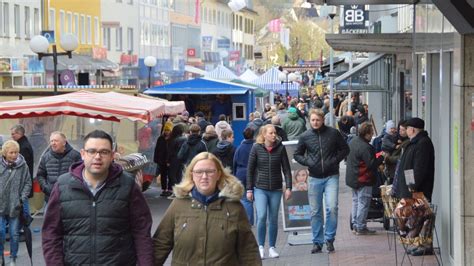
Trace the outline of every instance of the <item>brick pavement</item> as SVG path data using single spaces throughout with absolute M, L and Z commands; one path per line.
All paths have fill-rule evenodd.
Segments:
M 383 228 L 382 223 L 376 222 L 369 223 L 368 227 L 377 231 L 377 235 L 367 236 L 355 236 L 350 229 L 349 222 L 352 201 L 351 196 L 351 190 L 345 184 L 345 166 L 341 165 L 341 172 L 339 192 L 339 208 L 338 221 L 339 221 L 335 245 L 336 252 L 330 254 L 326 252 L 324 245 L 323 253 L 315 254 L 310 254 L 311 245 L 288 246 L 287 241 L 288 233 L 283 232 L 283 228 L 280 214 L 280 227 L 277 243 L 277 249 L 280 254 L 280 258 L 274 259 L 264 259 L 263 264 L 268 266 L 273 265 L 395 265 L 395 254 L 393 244 L 393 233 L 389 234 L 392 245 L 390 251 L 387 233 Z M 424 256 L 423 265 L 438 265 L 434 256 Z M 398 265 L 400 265 L 404 252 L 401 244 L 397 243 Z M 410 257 L 412 261 L 413 265 L 421 265 L 423 257 Z M 403 265 L 411 265 L 406 257 Z

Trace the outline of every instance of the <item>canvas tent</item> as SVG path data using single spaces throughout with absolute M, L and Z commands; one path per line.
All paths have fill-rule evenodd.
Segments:
M 281 72 L 275 66 L 263 74 L 257 79 L 251 82 L 254 84 L 266 90 L 268 90 L 285 95 L 286 91 L 286 87 L 288 84 L 288 88 L 290 95 L 295 96 L 298 94 L 299 87 L 299 83 L 290 83 L 286 84 L 281 82 L 278 78 Z
M 87 91 L 78 91 L 60 95 L 13 101 L 5 102 L 0 102 L 0 119 L 68 115 L 94 118 L 112 121 L 119 121 L 123 119 L 127 119 L 133 121 L 141 121 L 145 123 L 163 115 L 171 115 L 180 113 L 185 110 L 184 102 L 171 102 L 160 100 L 142 98 L 114 92 L 98 93 Z
M 255 74 L 252 70 L 248 69 L 243 73 L 243 74 L 239 76 L 239 79 L 246 82 L 251 82 L 259 78 L 259 76 Z
M 205 74 L 205 77 L 208 78 L 220 80 L 225 80 L 227 81 L 232 80 L 238 78 L 231 70 L 222 65 L 218 65 L 215 69 Z

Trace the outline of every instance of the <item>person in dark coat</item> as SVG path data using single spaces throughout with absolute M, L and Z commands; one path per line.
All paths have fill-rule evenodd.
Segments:
M 183 168 L 183 164 L 178 158 L 178 153 L 181 147 L 186 140 L 186 138 L 183 134 L 186 127 L 182 124 L 175 124 L 171 132 L 170 140 L 167 147 L 167 160 L 169 163 L 169 185 L 171 188 L 176 184 L 182 181 L 181 180 Z
M 154 155 L 153 160 L 158 165 L 157 170 L 157 176 L 159 173 L 160 177 L 162 191 L 160 196 L 164 197 L 171 196 L 172 192 L 171 182 L 169 182 L 169 170 L 168 151 L 168 147 L 171 140 L 171 133 L 173 126 L 172 121 L 167 121 L 163 128 L 163 132 L 158 138 L 155 147 Z
M 410 142 L 402 153 L 399 164 L 396 171 L 394 185 L 396 188 L 396 197 L 401 198 L 412 198 L 412 192 L 423 192 L 424 196 L 431 202 L 434 183 L 435 159 L 435 153 L 433 144 L 427 133 L 424 129 L 425 122 L 419 118 L 411 118 L 406 122 L 407 130 L 407 134 L 410 140 Z M 410 250 L 412 256 L 433 255 L 433 249 L 432 245 L 421 246 Z M 406 170 L 413 170 L 414 184 L 407 185 L 405 173 Z
M 211 123 L 206 120 L 203 112 L 200 111 L 195 114 L 197 123 L 200 127 L 201 128 L 201 132 L 204 133 L 208 125 L 211 125 Z
M 233 160 L 235 151 L 235 147 L 233 145 L 234 139 L 234 135 L 232 131 L 226 129 L 222 131 L 221 135 L 222 139 L 217 144 L 216 150 L 212 153 L 223 163 L 224 168 L 229 168 L 232 173 L 233 167 Z
M 50 146 L 41 157 L 36 176 L 41 188 L 45 195 L 45 201 L 48 202 L 49 197 L 54 185 L 57 181 L 60 175 L 67 173 L 71 165 L 82 160 L 79 152 L 74 149 L 67 141 L 66 137 L 62 132 L 56 131 L 50 134 Z
M 368 123 L 364 123 L 359 126 L 358 135 L 349 144 L 350 151 L 347 158 L 346 179 L 346 185 L 352 188 L 352 214 L 351 221 L 357 235 L 362 235 L 375 234 L 376 232 L 367 228 L 367 220 L 366 222 L 372 196 L 372 188 L 376 182 L 376 175 L 377 167 L 383 162 L 384 156 L 376 157 L 375 149 L 369 144 L 374 133 L 373 126 Z
M 395 174 L 397 164 L 401 156 L 402 152 L 410 142 L 410 140 L 407 135 L 407 129 L 405 120 L 399 122 L 398 129 L 398 140 L 395 149 L 392 153 L 385 156 L 385 168 L 384 173 L 387 178 L 389 184 L 392 184 Z
M 216 150 L 217 146 L 218 141 L 219 143 L 219 138 L 213 125 L 208 125 L 206 128 L 206 130 L 202 137 L 202 139 L 205 143 L 207 147 L 208 151 L 208 152 L 212 153 Z
M 179 150 L 177 156 L 181 163 L 187 166 L 196 155 L 207 150 L 206 144 L 205 144 L 200 135 L 200 127 L 196 124 L 192 124 L 190 127 L 190 134 L 188 137 L 187 141 L 183 143 L 183 144 Z
M 253 113 L 254 119 L 250 122 L 248 123 L 246 127 L 250 127 L 251 128 L 254 130 L 254 138 L 256 138 L 259 132 L 261 126 L 262 127 L 264 125 L 264 121 L 262 120 L 260 112 L 256 111 Z
M 247 127 L 243 133 L 244 139 L 236 150 L 234 155 L 233 162 L 233 173 L 240 181 L 246 187 L 247 173 L 248 159 L 253 145 L 255 141 L 253 137 L 254 133 L 253 129 Z M 253 202 L 247 199 L 246 195 L 243 195 L 242 199 L 240 200 L 246 211 L 250 224 L 254 226 L 254 213 Z
M 131 175 L 123 171 L 121 166 L 113 162 L 114 157 L 112 139 L 105 131 L 95 130 L 86 135 L 84 139 L 84 147 L 80 150 L 83 161 L 72 165 L 69 172 L 61 176 L 53 188 L 50 198 L 42 229 L 42 248 L 46 265 L 153 265 L 153 249 L 151 235 L 152 218 L 150 210 L 140 188 Z
M 288 136 L 284 129 L 281 126 L 281 121 L 279 116 L 273 116 L 271 120 L 271 124 L 274 125 L 275 128 L 278 136 L 280 137 L 281 141 L 288 141 Z

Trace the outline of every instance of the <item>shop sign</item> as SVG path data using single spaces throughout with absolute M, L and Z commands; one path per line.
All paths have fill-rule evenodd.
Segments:
M 102 47 L 92 47 L 92 58 L 95 59 L 106 59 L 107 57 L 107 49 Z
M 122 54 L 120 58 L 120 64 L 123 65 L 136 65 L 138 62 L 138 55 Z
M 202 36 L 202 47 L 203 51 L 210 51 L 212 48 L 212 41 L 213 37 L 211 36 Z
M 188 48 L 187 51 L 187 56 L 190 57 L 195 57 L 196 55 L 196 49 L 194 48 Z
M 28 68 L 28 63 L 26 58 L 0 58 L 0 72 L 8 73 L 26 71 Z
M 229 60 L 232 61 L 238 61 L 240 57 L 240 51 L 236 50 L 237 51 L 230 51 L 229 54 Z
M 368 29 L 366 23 L 368 20 L 368 13 L 365 9 L 365 5 L 344 5 L 343 27 L 340 28 L 341 33 L 368 33 Z

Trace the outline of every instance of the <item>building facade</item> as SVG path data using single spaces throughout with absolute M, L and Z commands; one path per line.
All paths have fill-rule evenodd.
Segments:
M 33 36 L 40 34 L 42 17 L 40 1 L 34 0 L 17 1 L 11 0 L 0 1 L 0 88 L 9 88 L 19 86 L 39 84 L 43 83 L 43 68 L 36 56 L 29 47 L 29 42 Z
M 247 68 L 254 68 L 255 63 L 254 54 L 256 42 L 255 31 L 255 21 L 258 14 L 248 6 L 238 12 L 234 12 L 232 18 L 233 23 L 232 26 L 232 50 L 229 55 L 230 66 L 235 68 L 237 72 L 243 72 Z

